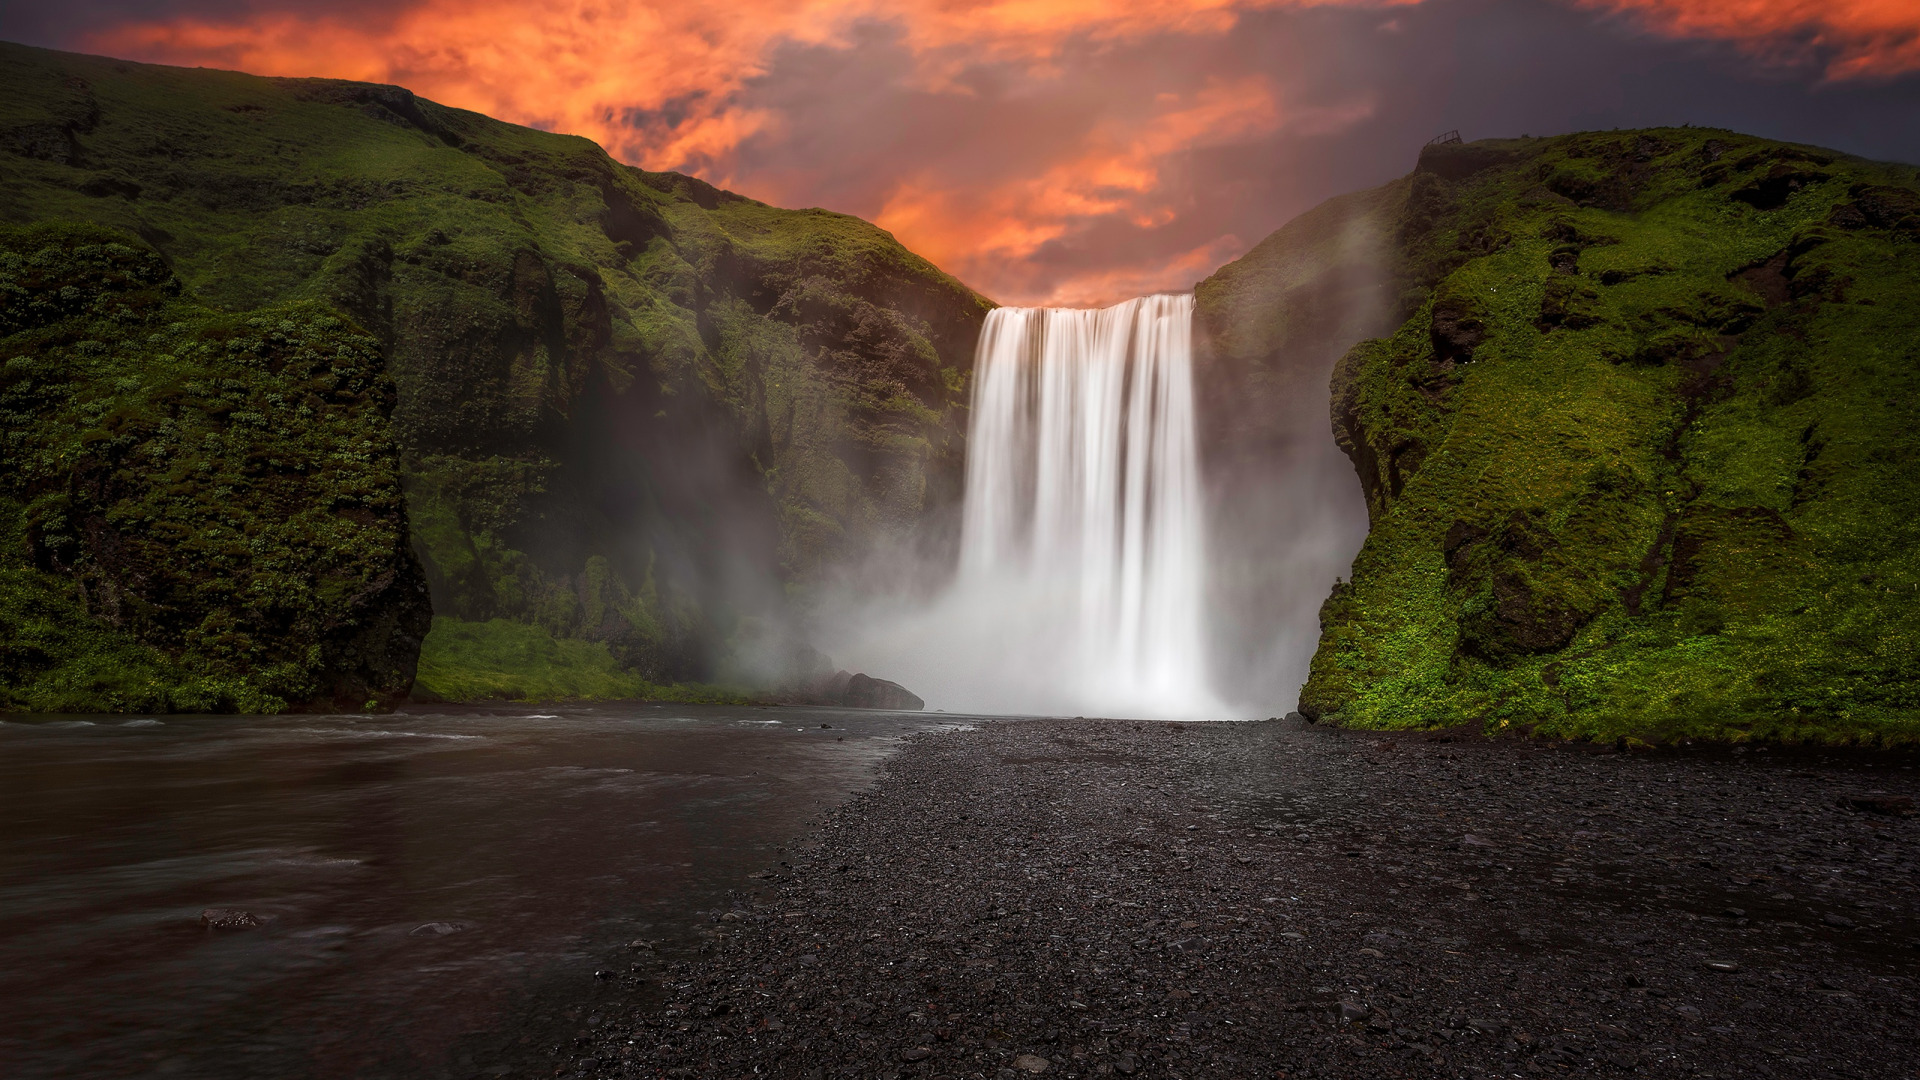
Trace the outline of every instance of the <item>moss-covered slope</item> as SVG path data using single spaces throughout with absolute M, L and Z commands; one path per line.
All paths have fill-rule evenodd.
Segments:
M 1415 174 L 1378 194 L 1399 329 L 1350 350 L 1334 372 L 1333 425 L 1365 488 L 1372 528 L 1351 576 L 1328 600 L 1302 711 L 1349 725 L 1390 727 L 1477 722 L 1569 736 L 1659 738 L 1686 736 L 1909 740 L 1920 734 L 1920 306 L 1920 190 L 1912 170 L 1710 130 L 1667 129 L 1430 147 Z
M 426 583 L 409 544 L 391 423 L 394 394 L 376 342 L 318 304 L 295 303 L 230 315 L 180 299 L 178 282 L 157 254 L 132 238 L 96 226 L 46 225 L 0 231 L 0 418 L 6 466 L 0 480 L 0 711 L 272 711 L 301 706 L 361 708 L 407 694 L 429 617 Z
M 829 212 L 779 210 L 674 174 L 650 174 L 618 164 L 588 140 L 534 131 L 430 103 L 396 87 L 157 67 L 0 44 L 0 221 L 79 219 L 125 228 L 159 249 L 195 299 L 229 311 L 300 300 L 326 305 L 363 325 L 387 350 L 399 400 L 394 415 L 411 518 L 440 615 L 476 623 L 503 618 L 604 647 L 621 670 L 658 680 L 699 677 L 745 614 L 776 606 L 782 589 L 879 540 L 910 531 L 929 507 L 957 494 L 961 428 L 956 416 L 986 302 L 866 222 Z M 460 663 L 443 649 L 435 670 Z

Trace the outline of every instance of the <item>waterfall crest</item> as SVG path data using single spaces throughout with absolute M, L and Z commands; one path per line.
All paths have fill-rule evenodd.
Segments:
M 1137 298 L 1103 310 L 999 308 L 988 315 L 976 359 L 957 592 L 1000 597 L 1008 616 L 1001 631 L 1025 656 L 1052 670 L 1056 703 L 1124 715 L 1199 715 L 1218 709 L 1210 693 L 1203 620 L 1205 552 L 1193 398 L 1190 294 Z

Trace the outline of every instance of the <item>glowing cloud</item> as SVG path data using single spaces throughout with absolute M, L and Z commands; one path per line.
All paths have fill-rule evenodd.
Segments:
M 125 24 L 92 35 L 88 46 L 156 62 L 223 66 L 268 75 L 313 75 L 402 84 L 432 99 L 522 123 L 594 138 L 624 160 L 658 169 L 714 166 L 742 139 L 763 128 L 769 117 L 736 115 L 730 100 L 743 85 L 764 72 L 768 54 L 778 43 L 835 44 L 860 23 L 891 23 L 923 62 L 922 81 L 939 88 L 962 59 L 1019 60 L 1042 68 L 1067 40 L 1114 41 L 1160 34 L 1217 34 L 1231 29 L 1240 10 L 1417 3 L 1412 0 L 1035 0 L 975 4 L 944 0 L 904 7 L 867 0 L 733 0 L 725 4 L 583 0 L 530 4 L 501 0 L 419 0 L 374 23 L 356 16 L 266 13 L 231 22 L 187 17 Z
M 780 127 L 780 112 L 742 102 L 742 90 L 765 73 L 774 50 L 795 45 L 838 47 L 863 26 L 886 25 L 915 59 L 910 81 L 928 93 L 970 93 L 956 78 L 984 62 L 1015 65 L 1028 79 L 1059 78 L 1055 62 L 1064 46 L 1098 49 L 1158 35 L 1220 35 L 1248 9 L 1392 5 L 1419 0 L 1012 0 L 983 4 L 942 0 L 905 7 L 868 0 L 738 0 L 725 4 L 591 0 L 530 4 L 485 0 L 419 0 L 378 19 L 276 11 L 228 21 L 184 17 L 126 24 L 97 33 L 85 43 L 101 51 L 161 62 L 218 66 L 271 75 L 314 75 L 401 84 L 435 100 L 525 124 L 594 138 L 620 159 L 652 169 L 678 169 L 781 202 L 806 192 L 773 190 L 737 169 L 736 152 L 746 140 Z M 1190 149 L 1278 131 L 1287 120 L 1265 81 L 1250 76 L 1185 95 L 1160 93 L 1145 116 L 1121 111 L 1094 116 L 1077 136 L 1059 141 L 1057 157 L 1026 175 L 996 177 L 964 190 L 908 168 L 875 205 L 835 207 L 875 217 L 908 244 L 1005 299 L 1087 293 L 1084 283 L 1015 284 L 1003 267 L 1095 219 L 1115 217 L 1146 229 L 1172 219 L 1176 199 L 1159 186 L 1169 157 Z M 1192 281 L 1190 259 L 1176 255 L 1159 272 L 1124 269 L 1117 274 L 1169 289 Z M 1328 119 L 1309 111 L 1302 131 Z
M 1158 53 L 1198 43 L 1230 54 L 1228 34 L 1256 11 L 1417 8 L 1423 0 L 827 0 L 397 0 L 386 10 L 284 7 L 293 0 L 265 0 L 250 14 L 174 15 L 111 26 L 79 42 L 91 50 L 161 62 L 396 83 L 447 104 L 598 141 L 619 159 L 648 168 L 680 170 L 782 205 L 819 203 L 876 220 L 906 243 L 1002 302 L 1115 302 L 1128 291 L 1181 288 L 1239 251 L 1251 225 L 1207 213 L 1220 185 L 1193 171 L 1195 156 L 1265 153 L 1261 169 L 1286 169 L 1274 146 L 1340 134 L 1374 116 L 1374 100 L 1352 87 L 1314 95 L 1283 68 L 1245 57 L 1215 72 L 1199 60 L 1160 63 Z M 1538 0 L 1627 18 L 1663 37 L 1727 39 L 1766 59 L 1817 57 L 1832 80 L 1920 71 L 1920 0 Z M 865 60 L 881 55 L 899 67 L 829 91 L 781 79 L 796 56 Z M 910 129 L 937 121 L 941 104 L 965 103 L 1000 127 L 931 147 Z M 933 111 L 880 135 L 859 111 L 862 95 L 912 101 Z
M 1769 58 L 1798 59 L 1810 56 L 1825 59 L 1827 75 L 1835 79 L 1906 74 L 1920 69 L 1920 3 L 1915 0 L 1578 0 L 1579 6 L 1631 15 L 1656 31 L 1675 36 L 1729 40 Z

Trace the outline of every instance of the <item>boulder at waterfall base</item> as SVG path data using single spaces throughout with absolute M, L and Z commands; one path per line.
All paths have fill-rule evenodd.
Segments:
M 919 711 L 925 708 L 924 700 L 898 683 L 837 669 L 831 674 L 791 689 L 781 696 L 795 704 L 881 709 L 901 711 Z
M 899 684 L 891 681 L 873 678 L 863 674 L 855 674 L 848 682 L 842 703 L 851 707 L 909 711 L 919 711 L 925 708 L 924 700 Z

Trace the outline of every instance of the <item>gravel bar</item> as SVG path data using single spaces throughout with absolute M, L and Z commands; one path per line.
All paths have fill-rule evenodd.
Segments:
M 1919 963 L 1914 758 L 1784 749 L 1675 751 L 1646 755 L 1439 734 L 1352 733 L 1298 723 L 1196 724 L 1030 719 L 916 736 L 871 788 L 839 809 L 709 923 L 711 936 L 685 952 L 637 945 L 627 980 L 645 1004 L 580 1037 L 555 1072 L 584 1077 L 1360 1077 L 1630 1075 L 1704 1077 L 1906 1077 L 1920 1072 L 1914 989 Z

